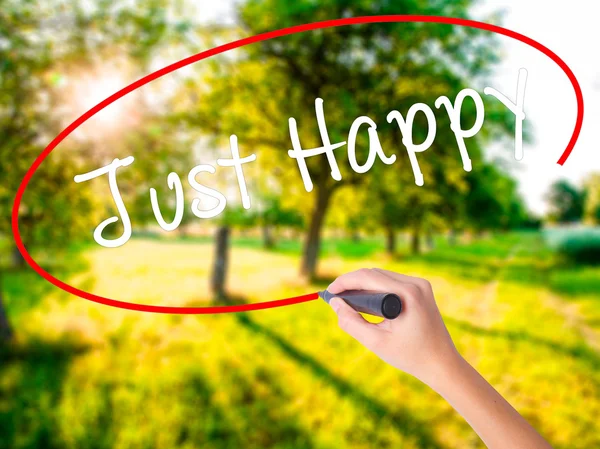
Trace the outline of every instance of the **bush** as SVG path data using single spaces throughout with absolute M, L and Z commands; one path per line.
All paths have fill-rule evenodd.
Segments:
M 579 227 L 577 228 L 549 230 L 547 237 L 550 244 L 556 248 L 560 254 L 577 263 L 596 264 L 600 264 L 600 228 Z

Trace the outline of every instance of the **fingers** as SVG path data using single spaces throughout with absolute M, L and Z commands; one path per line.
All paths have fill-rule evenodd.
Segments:
M 398 294 L 405 304 L 416 300 L 423 295 L 422 287 L 412 283 L 393 278 L 376 269 L 361 269 L 340 276 L 328 287 L 328 291 L 334 294 L 347 290 L 370 290 L 394 293 Z
M 337 315 L 340 328 L 367 347 L 372 347 L 378 341 L 383 331 L 374 324 L 367 321 L 357 312 L 353 309 L 340 298 L 336 297 L 330 301 L 330 305 Z
M 327 290 L 334 294 L 349 290 L 372 290 L 384 292 L 391 289 L 396 283 L 394 280 L 383 274 L 373 270 L 364 268 L 359 270 L 341 275 L 329 286 Z
M 402 282 L 414 284 L 418 286 L 426 292 L 431 289 L 431 285 L 429 281 L 425 279 L 394 272 L 388 270 L 377 268 L 373 268 L 373 270 L 377 271 L 391 278 Z

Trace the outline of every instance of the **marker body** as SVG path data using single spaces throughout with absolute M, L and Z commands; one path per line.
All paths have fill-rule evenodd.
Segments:
M 334 297 L 340 297 L 356 311 L 365 313 L 389 319 L 394 319 L 399 315 L 402 310 L 402 303 L 398 295 L 391 293 L 385 293 L 373 291 L 359 290 L 349 290 L 337 294 L 333 294 L 326 290 L 319 292 L 319 296 L 328 303 Z

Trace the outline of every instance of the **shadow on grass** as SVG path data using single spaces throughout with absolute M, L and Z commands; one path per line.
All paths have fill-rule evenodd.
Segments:
M 482 256 L 478 257 L 466 254 L 453 254 L 432 252 L 425 254 L 405 257 L 396 259 L 400 262 L 423 264 L 436 270 L 455 277 L 482 282 L 489 282 L 494 278 L 502 263 L 495 258 Z
M 393 423 L 394 427 L 408 437 L 415 440 L 420 448 L 440 448 L 444 447 L 430 431 L 427 423 L 422 422 L 412 416 L 406 410 L 391 410 L 381 402 L 367 395 L 341 377 L 331 372 L 328 368 L 312 357 L 297 348 L 277 333 L 255 321 L 248 314 L 240 313 L 235 315 L 239 323 L 249 330 L 267 339 L 287 356 L 296 362 L 302 367 L 309 370 L 315 376 L 324 380 L 341 396 L 352 401 L 355 405 L 363 410 L 374 421 L 388 420 Z M 236 304 L 245 303 L 244 298 L 236 297 L 227 299 L 228 304 Z
M 253 320 L 246 314 L 235 315 L 241 324 L 250 330 L 265 337 L 275 345 L 284 353 L 304 368 L 309 369 L 315 376 L 324 380 L 341 396 L 352 401 L 366 413 L 373 421 L 390 420 L 397 429 L 408 437 L 414 439 L 420 448 L 440 448 L 444 447 L 429 430 L 427 424 L 419 421 L 404 410 L 391 410 L 381 402 L 368 396 L 343 378 L 334 374 L 318 361 L 307 354 L 301 351 L 276 333 Z
M 40 276 L 30 266 L 26 265 L 18 268 L 12 267 L 2 269 L 0 273 L 0 287 L 10 320 L 16 320 L 22 313 L 30 311 L 40 304 L 51 291 L 59 291 L 58 288 Z M 70 277 L 89 271 L 89 264 L 84 258 L 81 250 L 69 250 L 54 255 L 46 254 L 40 255 L 38 262 L 48 272 L 60 280 L 67 282 Z M 93 277 L 89 277 L 79 287 L 85 290 L 91 288 L 95 282 Z M 65 291 L 64 298 L 68 300 L 69 296 Z
M 247 329 L 267 339 L 272 343 L 288 357 L 296 362 L 302 367 L 309 370 L 315 376 L 325 381 L 341 396 L 352 401 L 356 406 L 365 411 L 373 421 L 387 420 L 393 422 L 394 428 L 415 441 L 420 448 L 426 448 L 437 449 L 446 447 L 430 432 L 428 424 L 415 418 L 408 412 L 404 410 L 391 410 L 381 402 L 367 395 L 341 377 L 333 373 L 325 366 L 317 360 L 297 348 L 277 333 L 255 321 L 246 313 L 236 313 L 235 317 L 239 323 Z M 246 299 L 241 296 L 229 296 L 221 301 L 226 305 L 237 305 L 247 303 Z
M 240 401 L 244 405 L 235 409 L 236 422 L 245 418 L 252 429 L 246 433 L 251 435 L 251 447 L 272 447 L 279 446 L 302 449 L 311 449 L 315 447 L 313 435 L 303 428 L 297 416 L 283 413 L 294 400 L 283 386 L 280 377 L 276 372 L 272 372 L 260 367 L 253 373 L 251 378 L 246 377 L 233 367 L 225 367 L 226 371 L 231 373 L 232 383 L 238 387 L 238 391 L 241 396 Z
M 27 449 L 41 448 L 50 449 L 62 447 L 58 439 L 56 407 L 61 396 L 62 385 L 71 360 L 87 351 L 90 347 L 67 340 L 55 342 L 32 341 L 24 345 L 12 344 L 0 348 L 0 418 L 0 449 Z M 95 448 L 110 447 L 110 444 L 101 444 L 102 440 L 96 440 Z M 98 436 L 109 434 L 104 427 Z
M 311 278 L 311 283 L 319 286 L 323 288 L 324 289 L 332 283 L 338 276 L 328 273 L 321 273 Z
M 520 240 L 512 236 L 507 239 L 506 246 L 502 247 L 502 243 L 498 243 L 499 239 L 486 239 L 469 245 L 446 248 L 421 255 L 411 256 L 396 260 L 402 262 L 420 264 L 430 267 L 444 275 L 477 282 L 489 282 L 500 277 L 501 281 L 547 289 L 568 298 L 576 298 L 583 295 L 592 296 L 600 292 L 600 267 L 573 264 L 562 259 L 546 247 L 539 234 L 523 234 Z M 486 252 L 486 245 L 490 245 L 489 252 Z
M 219 370 L 221 374 L 217 381 L 221 385 L 235 385 L 225 395 L 208 380 L 212 377 L 197 366 L 185 379 L 179 391 L 178 402 L 186 408 L 184 414 L 191 417 L 200 416 L 196 419 L 189 419 L 180 423 L 177 432 L 176 443 L 177 447 L 184 446 L 220 448 L 224 449 L 276 447 L 300 449 L 315 449 L 314 436 L 305 430 L 295 416 L 286 416 L 283 412 L 293 400 L 282 386 L 276 373 L 260 368 L 253 370 L 250 375 L 240 371 L 239 367 L 228 360 L 223 362 Z M 225 402 L 220 406 L 219 401 Z
M 211 447 L 222 448 L 243 447 L 244 437 L 235 430 L 239 427 L 230 420 L 222 409 L 215 406 L 214 399 L 215 391 L 205 380 L 209 377 L 197 369 L 183 384 L 181 390 L 181 400 L 189 410 L 190 417 L 202 412 L 201 419 L 190 419 L 181 423 L 181 427 L 177 431 L 177 446 L 189 444 L 198 444 L 204 441 L 210 441 Z
M 499 338 L 513 342 L 521 342 L 539 346 L 546 348 L 554 352 L 576 359 L 587 365 L 594 371 L 600 370 L 600 356 L 591 348 L 584 344 L 573 346 L 567 346 L 548 340 L 536 337 L 526 332 L 500 330 L 498 329 L 489 329 L 474 325 L 469 322 L 448 317 L 444 317 L 444 321 L 449 325 L 461 330 L 478 336 L 495 338 Z
M 564 263 L 563 265 L 556 268 L 553 272 L 549 273 L 549 287 L 554 291 L 568 298 L 582 296 L 582 295 L 595 298 L 600 299 L 600 266 L 578 265 L 574 265 L 570 263 Z

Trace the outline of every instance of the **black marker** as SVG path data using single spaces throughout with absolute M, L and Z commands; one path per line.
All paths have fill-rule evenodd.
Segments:
M 399 316 L 402 310 L 402 303 L 398 295 L 391 293 L 385 293 L 373 291 L 359 290 L 349 290 L 337 294 L 333 294 L 326 290 L 318 293 L 320 298 L 329 304 L 330 300 L 335 297 L 340 297 L 356 311 L 365 313 L 389 319 L 394 319 Z

